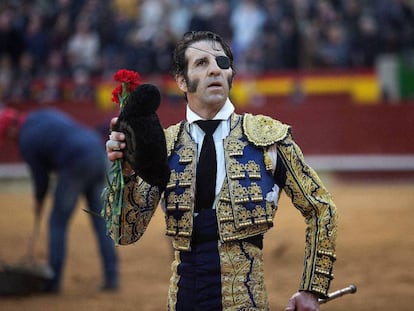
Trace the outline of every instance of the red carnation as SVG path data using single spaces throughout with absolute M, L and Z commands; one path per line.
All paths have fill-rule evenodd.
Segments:
M 112 102 L 118 104 L 120 103 L 120 98 L 122 91 L 122 85 L 120 85 L 116 87 L 112 92 Z
M 118 86 L 112 91 L 112 102 L 120 105 L 122 111 L 124 101 L 130 92 L 134 91 L 136 87 L 140 86 L 140 76 L 138 72 L 123 69 L 119 69 L 114 75 L 114 80 L 122 84 Z
M 118 82 L 125 83 L 132 85 L 138 86 L 140 83 L 140 75 L 136 72 L 128 70 L 123 69 L 119 69 L 114 75 L 114 80 Z

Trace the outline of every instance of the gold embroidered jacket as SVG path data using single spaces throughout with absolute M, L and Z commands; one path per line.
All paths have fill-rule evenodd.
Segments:
M 226 163 L 226 179 L 220 192 L 216 207 L 219 235 L 221 242 L 232 241 L 264 233 L 272 226 L 277 207 L 273 201 L 264 199 L 266 195 L 254 181 L 254 177 L 261 179 L 257 166 L 264 168 L 270 173 L 273 166 L 267 154 L 268 148 L 276 143 L 278 157 L 278 161 L 282 161 L 286 169 L 285 193 L 290 197 L 293 204 L 302 214 L 307 224 L 306 232 L 304 270 L 299 290 L 307 290 L 319 293 L 321 297 L 326 296 L 333 276 L 332 271 L 335 258 L 335 245 L 337 229 L 337 217 L 335 204 L 315 172 L 305 162 L 301 151 L 292 138 L 289 126 L 266 116 L 241 115 L 233 114 L 231 118 L 231 131 L 224 144 Z M 165 132 L 169 158 L 176 155 L 186 168 L 178 172 L 172 169 L 169 183 L 164 197 L 166 209 L 166 234 L 172 237 L 174 249 L 182 251 L 190 251 L 193 218 L 197 149 L 189 134 L 187 122 L 182 122 L 168 128 Z M 121 244 L 135 243 L 145 231 L 162 196 L 159 189 L 148 184 L 137 177 L 127 183 L 124 195 L 127 205 L 120 216 L 119 223 L 112 224 L 111 233 L 112 237 Z M 263 155 L 261 163 L 251 162 L 242 166 L 247 171 L 252 182 L 248 187 L 240 189 L 237 176 L 240 172 L 237 158 L 249 143 L 262 150 Z M 257 208 L 248 210 L 242 207 L 246 197 L 257 204 Z M 180 210 L 179 219 L 173 217 L 172 210 Z M 177 146 L 185 146 L 177 151 Z M 180 186 L 182 191 L 175 191 Z

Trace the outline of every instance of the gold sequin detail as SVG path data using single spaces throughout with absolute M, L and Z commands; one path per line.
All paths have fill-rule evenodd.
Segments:
M 193 160 L 194 156 L 194 152 L 192 148 L 188 147 L 182 147 L 178 152 L 179 158 L 179 162 L 180 164 L 184 164 L 191 163 Z
M 249 141 L 253 143 L 258 146 L 269 146 L 285 138 L 288 133 L 290 127 L 282 123 L 267 116 L 259 115 L 245 114 L 243 118 L 243 127 L 245 134 Z
M 222 275 L 222 302 L 223 310 L 259 310 L 264 311 L 269 310 L 268 300 L 265 285 L 264 277 L 263 254 L 259 248 L 247 242 L 229 242 L 220 244 L 219 251 Z

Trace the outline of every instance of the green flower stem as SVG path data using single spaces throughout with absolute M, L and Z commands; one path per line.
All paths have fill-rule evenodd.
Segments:
M 108 233 L 112 232 L 116 246 L 118 245 L 121 237 L 119 235 L 119 217 L 121 216 L 122 210 L 125 206 L 124 195 L 124 191 L 125 183 L 123 174 L 122 159 L 119 159 L 114 162 L 109 174 L 113 178 L 107 177 L 107 186 L 105 187 L 102 195 L 103 207 L 101 214 L 105 221 L 107 230 Z M 120 110 L 122 113 L 127 96 L 128 96 L 127 83 L 122 83 L 122 91 L 119 97 L 119 104 Z

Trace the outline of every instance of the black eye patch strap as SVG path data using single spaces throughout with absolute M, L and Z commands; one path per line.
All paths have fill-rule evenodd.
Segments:
M 189 48 L 191 48 L 202 51 L 209 54 L 214 56 L 217 64 L 219 68 L 224 69 L 229 69 L 231 64 L 231 63 L 230 59 L 226 56 L 220 55 L 221 56 L 217 56 L 210 52 L 205 50 L 190 46 Z

